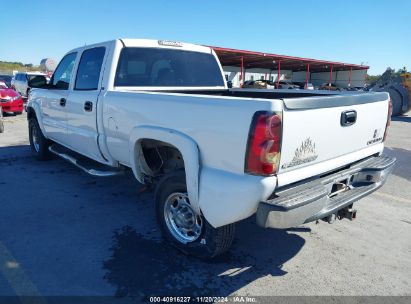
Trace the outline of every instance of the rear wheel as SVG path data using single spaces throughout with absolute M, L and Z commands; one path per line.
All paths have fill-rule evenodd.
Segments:
M 43 133 L 42 132 L 36 119 L 32 117 L 29 121 L 29 138 L 31 150 L 34 157 L 38 160 L 47 160 L 51 157 L 50 153 L 48 149 L 50 145 L 50 141 L 44 137 Z
M 212 258 L 228 250 L 232 243 L 234 238 L 235 226 L 232 224 L 216 228 L 212 227 L 202 215 L 196 213 L 191 204 L 187 194 L 185 175 L 184 171 L 178 171 L 167 175 L 158 183 L 155 195 L 157 220 L 164 238 L 172 245 L 187 254 L 206 259 Z

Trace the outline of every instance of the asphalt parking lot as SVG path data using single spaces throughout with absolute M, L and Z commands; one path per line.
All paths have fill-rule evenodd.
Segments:
M 397 157 L 398 165 L 385 186 L 379 191 L 357 203 L 358 217 L 356 221 L 341 220 L 332 225 L 323 222 L 313 223 L 289 230 L 269 230 L 256 227 L 253 217 L 238 224 L 235 244 L 228 254 L 212 262 L 205 262 L 184 256 L 162 243 L 155 223 L 152 193 L 146 191 L 129 175 L 107 178 L 98 178 L 87 175 L 64 161 L 57 158 L 47 162 L 38 162 L 31 157 L 28 144 L 27 123 L 24 115 L 5 117 L 5 132 L 0 137 L 0 295 L 36 295 L 45 296 L 68 295 L 138 297 L 144 295 L 205 295 L 210 296 L 253 295 L 411 295 L 411 116 L 404 116 L 392 122 L 386 146 L 386 153 Z

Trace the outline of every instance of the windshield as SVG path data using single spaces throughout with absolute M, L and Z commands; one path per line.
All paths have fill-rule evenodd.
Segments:
M 193 87 L 216 86 L 224 86 L 224 82 L 222 74 L 215 58 L 212 54 L 170 49 L 152 48 L 124 48 L 121 53 L 116 73 L 115 86 L 139 86 L 148 87 L 152 86 L 163 87 Z
M 2 81 L 6 82 L 11 81 L 12 77 L 10 76 L 4 75 L 0 75 L 0 81 Z

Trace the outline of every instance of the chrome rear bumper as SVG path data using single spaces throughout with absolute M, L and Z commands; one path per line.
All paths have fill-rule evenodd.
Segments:
M 294 185 L 284 188 L 276 190 L 267 201 L 261 202 L 257 210 L 257 224 L 263 227 L 278 228 L 289 228 L 302 224 L 325 218 L 352 204 L 363 197 L 375 191 L 383 185 L 395 166 L 396 158 L 380 156 L 378 157 L 371 157 L 353 164 L 349 167 L 333 173 Z

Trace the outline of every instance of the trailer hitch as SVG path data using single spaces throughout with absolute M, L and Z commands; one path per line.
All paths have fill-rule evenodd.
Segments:
M 345 218 L 351 220 L 351 221 L 355 219 L 356 219 L 357 210 L 353 208 L 353 207 L 352 203 L 351 205 L 344 208 L 321 219 L 324 221 L 330 223 L 328 224 L 333 224 L 337 218 L 338 219 L 341 220 Z
M 353 208 L 353 204 L 342 209 L 337 212 L 337 216 L 339 220 L 346 218 L 352 221 L 352 220 L 356 219 L 357 210 Z

